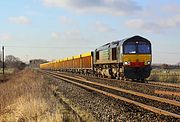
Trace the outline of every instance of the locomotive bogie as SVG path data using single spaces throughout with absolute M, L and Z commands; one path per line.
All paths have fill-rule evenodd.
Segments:
M 140 81 L 141 79 L 142 81 L 146 78 L 149 77 L 151 71 L 151 67 L 149 66 L 147 67 L 135 67 L 137 68 L 131 67 L 125 67 L 124 73 L 125 77 L 131 79 Z

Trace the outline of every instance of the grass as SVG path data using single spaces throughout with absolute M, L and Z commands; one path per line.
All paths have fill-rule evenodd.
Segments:
M 83 117 L 83 121 L 87 121 L 91 122 L 93 116 L 89 114 L 73 104 L 70 100 L 66 99 L 62 94 L 56 93 L 56 95 L 53 93 L 58 92 L 58 86 L 52 82 L 50 77 L 45 77 L 36 71 L 28 69 L 21 71 L 16 74 L 12 74 L 14 75 L 8 81 L 0 83 L 0 122 L 78 122 L 80 121 L 78 117 L 72 112 L 75 111 L 82 117 Z
M 37 74 L 30 70 L 26 70 L 20 72 L 16 75 L 10 80 L 6 82 L 1 83 L 0 86 L 0 121 L 5 122 L 10 122 L 19 121 L 23 122 L 26 121 L 30 122 L 33 121 L 40 122 L 38 121 L 47 122 L 57 122 L 55 121 L 61 122 L 63 118 L 62 118 L 59 107 L 56 100 L 53 96 L 52 92 L 51 91 L 45 82 L 42 75 L 37 75 Z
M 5 73 L 4 71 L 5 74 L 3 76 L 3 72 L 1 67 L 0 69 L 0 83 L 8 80 L 10 77 L 11 76 L 16 72 L 14 68 L 5 68 Z
M 15 69 L 13 68 L 5 68 L 4 70 L 5 74 L 10 74 L 14 73 Z M 0 74 L 3 74 L 3 70 L 4 69 L 0 68 Z
M 180 69 L 172 70 L 168 70 L 158 69 L 154 69 L 153 71 L 152 69 L 151 76 L 150 74 L 149 80 L 158 81 L 168 82 L 175 83 L 180 83 Z

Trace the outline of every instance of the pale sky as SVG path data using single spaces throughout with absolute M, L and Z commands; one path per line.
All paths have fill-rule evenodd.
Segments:
M 180 61 L 180 0 L 0 0 L 0 46 L 5 45 L 6 56 L 11 54 L 25 61 L 38 58 L 50 60 L 59 59 L 92 51 L 96 48 L 108 42 L 119 40 L 136 35 L 143 36 L 151 41 L 153 49 L 153 63 L 162 63 L 175 64 Z

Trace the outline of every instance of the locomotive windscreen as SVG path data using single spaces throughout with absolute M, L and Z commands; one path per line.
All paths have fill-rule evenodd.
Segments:
M 151 52 L 151 47 L 150 43 L 145 42 L 141 42 L 135 41 L 137 42 L 126 42 L 123 47 L 124 51 L 123 50 L 124 54 L 150 54 Z
M 150 54 L 151 52 L 151 47 L 149 43 L 143 42 L 139 42 L 137 45 L 138 53 L 141 54 Z

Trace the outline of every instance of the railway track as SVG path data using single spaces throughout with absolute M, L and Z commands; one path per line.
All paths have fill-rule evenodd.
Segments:
M 160 96 L 168 99 L 175 100 L 180 102 L 180 98 L 179 94 L 180 92 L 180 88 L 172 86 L 161 85 L 157 84 L 146 83 L 142 83 L 129 81 L 122 81 L 114 79 L 103 78 L 88 76 L 83 75 L 79 74 L 76 74 L 64 72 L 59 72 L 66 75 L 69 75 L 83 79 L 86 79 L 90 81 L 101 83 L 108 85 L 110 85 L 125 88 L 123 89 L 127 89 L 135 91 L 140 92 L 151 95 L 154 95 L 158 97 Z M 156 91 L 158 90 L 162 91 L 161 93 Z
M 86 89 L 100 93 L 110 97 L 112 97 L 128 103 L 133 104 L 142 108 L 153 112 L 161 115 L 172 116 L 170 117 L 179 118 L 180 120 L 180 102 L 174 100 L 170 100 L 165 98 L 162 98 L 137 92 L 130 90 L 123 89 L 121 88 L 103 84 L 86 80 L 86 79 L 79 77 L 75 77 L 69 76 L 62 74 L 51 72 L 44 71 L 41 73 L 45 73 L 46 74 L 62 80 L 76 85 Z
M 174 89 L 179 88 L 180 88 L 180 84 L 164 83 L 162 82 L 157 82 L 153 81 L 155 82 L 150 81 L 146 81 L 148 82 L 143 84 L 146 84 L 148 86 L 158 86 L 166 88 L 176 88 Z M 127 80 L 128 81 L 121 80 L 120 82 L 129 83 L 133 84 L 137 84 L 142 85 L 142 83 L 129 81 Z M 107 80 L 111 80 L 107 78 L 101 78 L 97 77 L 97 78 Z M 115 79 L 110 79 L 113 81 L 119 82 L 120 81 Z
M 149 81 L 147 81 L 147 83 L 134 82 L 132 81 L 126 80 L 128 81 L 120 80 L 106 78 L 94 77 L 95 76 L 91 77 L 93 76 L 87 76 L 94 79 L 99 79 L 104 80 L 117 82 L 126 83 L 134 84 L 139 85 L 146 84 L 144 85 L 149 86 L 156 87 L 156 86 L 164 88 L 170 88 L 179 89 L 180 88 L 180 84 L 165 83 L 161 82 Z M 75 74 L 78 75 L 75 77 L 79 77 L 84 78 L 84 75 L 79 74 Z M 68 74 L 68 75 L 72 73 L 69 73 L 63 72 L 63 74 Z
M 180 88 L 180 84 L 175 84 L 169 83 L 157 82 L 150 82 L 148 83 L 158 85 L 163 86 L 165 86 L 168 87 L 166 86 L 171 87 Z

